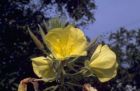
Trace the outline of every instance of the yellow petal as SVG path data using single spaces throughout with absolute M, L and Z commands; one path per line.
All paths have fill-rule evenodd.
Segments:
M 54 76 L 54 72 L 52 68 L 51 67 L 50 63 L 49 63 L 48 59 L 42 56 L 40 57 L 32 58 L 31 61 L 32 59 L 32 64 L 34 73 L 39 77 L 44 78 L 49 78 Z
M 91 58 L 92 60 L 96 58 L 99 54 L 101 51 L 102 45 L 100 45 L 102 44 L 98 45 Z
M 117 74 L 117 70 L 118 64 L 117 63 L 115 64 L 114 65 L 112 68 L 108 69 L 98 69 L 94 68 L 93 71 L 93 72 L 101 82 L 105 82 L 110 80 L 116 76 Z
M 116 54 L 106 45 L 103 46 L 99 45 L 95 51 L 95 54 L 94 52 L 92 58 L 91 56 L 91 61 L 90 66 L 94 68 L 98 68 L 105 69 L 111 68 L 116 62 Z
M 87 46 L 87 42 L 86 37 L 85 37 L 83 32 L 79 29 L 78 28 L 74 28 L 74 27 L 70 25 L 64 28 L 57 28 L 50 30 L 46 36 L 46 42 L 50 50 L 56 59 L 60 60 L 64 60 L 70 57 L 85 56 L 87 54 L 86 50 L 85 50 Z
M 104 82 L 109 80 L 115 77 L 116 76 L 118 64 L 116 60 L 116 56 L 114 52 L 106 45 L 103 46 L 99 45 L 92 56 L 90 62 L 89 66 L 92 70 L 93 72 L 101 82 Z

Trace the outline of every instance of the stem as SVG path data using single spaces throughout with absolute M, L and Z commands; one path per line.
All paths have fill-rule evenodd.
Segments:
M 74 84 L 76 83 L 66 82 L 67 84 L 79 87 L 80 87 L 81 89 L 82 85 Z
M 42 50 L 44 54 L 48 55 L 46 56 L 50 58 L 50 59 L 54 59 L 55 58 L 51 57 L 49 53 L 48 53 L 44 50 Z
M 65 90 L 64 89 L 63 86 L 64 88 L 64 62 L 62 61 L 58 63 L 60 64 L 57 65 L 59 65 L 56 70 L 57 72 L 57 78 L 56 79 L 61 89 L 61 91 Z
M 53 86 L 49 87 L 42 91 L 50 91 L 48 90 L 54 91 L 59 87 L 57 86 Z
M 46 82 L 49 81 L 53 80 L 55 78 L 46 78 L 42 79 L 33 79 L 33 82 L 46 81 Z
M 64 72 L 63 74 L 64 66 L 64 62 L 61 62 L 60 67 L 61 72 L 60 73 L 60 77 L 61 85 L 63 88 L 64 82 Z
M 73 76 L 81 74 L 83 71 L 84 70 L 81 70 L 77 72 L 72 74 L 66 73 L 66 75 L 71 76 Z
M 72 63 L 76 61 L 79 57 L 77 57 L 72 60 L 67 63 Z
M 65 86 L 64 82 L 65 76 L 65 72 L 64 67 L 65 63 L 66 62 L 62 61 L 60 63 L 59 70 L 58 68 L 59 72 L 58 70 L 59 74 L 58 73 L 59 77 L 58 79 L 60 82 L 60 87 L 61 91 L 65 91 L 65 89 L 64 84 Z

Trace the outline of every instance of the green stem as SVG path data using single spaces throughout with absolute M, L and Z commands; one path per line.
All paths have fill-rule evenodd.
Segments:
M 50 91 L 48 90 L 54 91 L 59 87 L 57 86 L 51 86 L 42 91 Z
M 61 89 L 61 91 L 63 91 L 64 83 L 64 62 L 62 60 L 61 63 L 60 61 L 58 65 L 59 65 L 57 68 L 57 73 L 58 71 L 57 75 L 57 79 L 55 80 L 59 81 L 57 82 L 61 84 L 59 85 Z
M 81 70 L 77 72 L 72 74 L 66 73 L 66 75 L 71 76 L 79 75 L 82 74 L 83 70 Z
M 72 60 L 67 63 L 72 63 L 76 61 L 79 57 L 77 57 Z
M 61 85 L 63 88 L 64 82 L 64 72 L 63 74 L 64 66 L 64 62 L 61 62 L 60 67 L 61 72 L 60 73 L 60 77 Z
M 74 84 L 76 83 L 66 82 L 67 84 L 79 87 L 80 87 L 81 89 L 82 85 Z
M 54 59 L 53 56 L 52 58 L 48 52 L 45 51 L 47 50 L 42 50 L 45 55 L 46 53 L 47 57 L 51 58 L 49 59 Z

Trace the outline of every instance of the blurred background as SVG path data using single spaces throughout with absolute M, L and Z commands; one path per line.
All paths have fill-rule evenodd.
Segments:
M 140 91 L 140 59 L 140 12 L 139 10 L 140 6 L 140 0 L 116 0 L 118 1 L 110 0 L 52 0 L 0 0 L 0 62 L 0 91 L 17 91 L 17 87 L 21 79 L 28 77 L 36 77 L 32 69 L 30 58 L 34 56 L 37 56 L 42 54 L 40 50 L 36 48 L 36 47 L 29 35 L 27 31 L 27 26 L 29 26 L 36 35 L 38 35 L 37 24 L 42 24 L 43 20 L 47 21 L 52 18 L 56 17 L 64 19 L 66 22 L 75 24 L 76 26 L 81 28 L 85 33 L 89 40 L 92 40 L 97 37 L 100 36 L 98 41 L 104 43 L 109 44 L 110 47 L 115 51 L 117 55 L 117 59 L 120 65 L 117 77 L 106 83 L 101 83 L 97 81 L 92 84 L 94 86 L 100 91 Z

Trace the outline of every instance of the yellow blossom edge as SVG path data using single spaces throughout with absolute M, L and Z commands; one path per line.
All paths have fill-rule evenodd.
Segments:
M 57 60 L 61 60 L 62 61 L 70 57 L 75 57 L 88 55 L 87 54 L 86 50 L 87 46 L 87 42 L 86 38 L 84 34 L 80 29 L 76 28 L 71 25 L 66 26 L 68 27 L 62 28 L 57 28 L 50 30 L 46 36 L 46 43 L 48 47 L 54 56 Z

